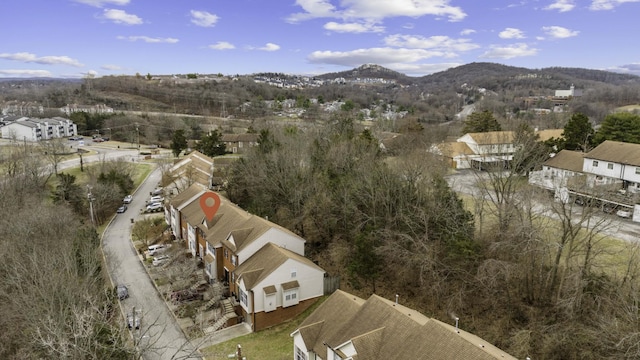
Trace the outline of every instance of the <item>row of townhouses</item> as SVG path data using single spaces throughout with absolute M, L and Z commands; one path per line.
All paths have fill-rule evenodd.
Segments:
M 395 302 L 373 294 L 366 300 L 337 289 L 311 314 L 302 323 L 291 335 L 293 342 L 294 360 L 351 359 L 383 360 L 392 359 L 437 360 L 474 360 L 517 359 L 483 339 L 458 327 L 458 319 L 454 319 L 455 325 L 445 323 L 425 316 L 419 312 Z
M 73 136 L 77 136 L 77 125 L 70 120 L 61 117 L 47 118 L 39 118 L 19 117 L 8 122 L 0 128 L 2 134 L 2 138 L 23 141 L 38 141 Z
M 492 132 L 468 133 L 459 138 L 454 142 L 445 142 L 433 146 L 431 150 L 434 153 L 443 157 L 450 165 L 453 169 L 484 169 L 496 163 L 507 163 L 512 160 L 517 148 L 514 142 L 515 136 L 515 132 L 511 131 L 490 131 Z M 554 138 L 562 138 L 563 129 L 549 129 L 547 130 L 535 130 L 535 134 L 539 141 L 544 141 Z
M 581 197 L 595 200 L 602 205 L 613 209 L 617 208 L 631 212 L 633 221 L 640 222 L 640 171 L 640 144 L 636 144 L 613 141 L 605 141 L 592 150 L 586 153 L 566 150 L 561 151 L 543 164 L 542 170 L 532 173 L 528 179 L 531 184 L 553 191 L 557 199 L 564 201 L 574 200 Z
M 226 285 L 236 307 L 237 315 L 255 331 L 267 328 L 293 318 L 305 310 L 324 294 L 325 271 L 304 256 L 305 240 L 286 229 L 245 211 L 221 196 L 220 206 L 214 217 L 210 220 L 205 216 L 200 204 L 200 198 L 207 192 L 213 192 L 196 181 L 185 190 L 176 195 L 168 204 L 165 210 L 165 219 L 175 237 L 185 242 L 192 256 L 203 262 L 206 275 L 211 282 L 220 282 Z

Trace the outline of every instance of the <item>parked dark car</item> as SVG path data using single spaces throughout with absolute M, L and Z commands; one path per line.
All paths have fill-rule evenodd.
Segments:
M 129 297 L 128 289 L 126 285 L 122 284 L 120 284 L 116 286 L 116 292 L 119 299 L 119 300 L 123 300 Z

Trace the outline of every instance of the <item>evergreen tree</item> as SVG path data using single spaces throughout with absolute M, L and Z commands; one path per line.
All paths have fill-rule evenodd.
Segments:
M 181 152 L 187 148 L 188 144 L 187 145 L 187 140 L 185 136 L 184 130 L 180 129 L 174 132 L 170 146 L 175 157 L 178 157 Z
M 631 143 L 640 143 L 640 116 L 638 115 L 626 112 L 620 112 L 607 115 L 595 135 L 594 145 L 597 145 L 607 140 L 617 141 Z
M 562 135 L 564 139 L 560 143 L 561 149 L 574 150 L 580 150 L 587 153 L 591 148 L 591 144 L 593 140 L 594 130 L 587 116 L 580 113 L 574 113 L 565 127 Z
M 493 114 L 493 113 L 487 110 L 482 111 L 484 112 L 475 112 L 469 115 L 465 121 L 463 126 L 462 134 L 483 132 L 498 131 L 502 131 L 501 126 L 496 119 Z
M 196 144 L 195 149 L 199 151 L 205 155 L 212 157 L 226 154 L 226 148 L 225 144 L 221 140 L 221 135 L 218 130 L 214 130 L 204 137 Z

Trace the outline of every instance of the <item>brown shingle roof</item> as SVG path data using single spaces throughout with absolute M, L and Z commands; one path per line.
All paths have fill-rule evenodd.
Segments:
M 177 195 L 170 201 L 170 205 L 176 208 L 180 207 L 182 205 L 187 201 L 200 193 L 206 191 L 203 185 L 195 183 Z
M 302 322 L 299 328 L 300 332 L 304 336 L 307 327 L 320 327 L 316 339 L 304 339 L 307 349 L 311 349 L 317 354 L 326 354 L 326 349 L 324 342 L 335 334 L 341 324 L 348 319 L 352 318 L 356 312 L 360 309 L 365 300 L 340 290 L 337 290 L 328 298 L 312 313 Z
M 187 205 L 181 210 L 181 214 L 185 216 L 187 222 L 192 226 L 197 226 L 203 222 L 205 215 L 203 211 L 198 200 L 198 201 L 194 201 Z
M 223 244 L 236 253 L 246 247 L 270 229 L 274 228 L 299 238 L 299 237 L 290 231 L 261 217 L 253 215 L 247 212 L 231 202 L 224 197 L 219 195 L 221 204 L 217 212 L 212 221 L 207 221 L 203 224 L 197 226 L 204 231 L 207 242 L 214 246 Z M 228 240 L 229 235 L 233 235 L 233 243 Z M 301 237 L 300 241 L 305 241 Z
M 634 166 L 640 166 L 640 144 L 627 143 L 607 140 L 588 153 L 584 157 L 586 158 Z
M 543 130 L 539 130 L 534 133 L 538 136 L 538 140 L 543 142 L 552 138 L 554 138 L 559 139 L 563 137 L 562 134 L 564 133 L 564 129 L 547 129 Z
M 503 144 L 509 144 L 513 143 L 514 137 L 514 131 L 491 131 L 493 132 L 469 133 L 467 135 L 471 136 L 476 143 L 480 145 Z
M 335 349 L 349 343 L 353 344 L 359 359 L 378 360 L 394 359 L 465 360 L 478 360 L 515 359 L 515 358 L 476 336 L 434 319 L 430 319 L 416 311 L 374 295 L 365 301 L 338 290 L 322 304 L 301 324 L 300 333 L 304 338 L 303 327 L 312 327 L 324 321 L 314 337 L 312 346 L 310 339 L 303 339 L 316 354 L 326 354 L 325 343 Z
M 247 289 L 251 289 L 255 285 L 282 265 L 286 261 L 291 259 L 317 269 L 324 272 L 321 268 L 305 257 L 286 249 L 272 243 L 268 243 L 236 268 L 234 272 L 239 280 L 243 280 Z
M 553 157 L 546 161 L 543 165 L 560 169 L 569 170 L 575 172 L 582 172 L 583 166 L 583 158 L 584 154 L 580 152 L 568 150 L 562 150 Z
M 443 156 L 446 156 L 452 158 L 456 156 L 463 155 L 473 155 L 474 153 L 470 147 L 464 142 L 448 142 L 442 143 L 437 145 L 437 147 Z
M 213 159 L 197 151 L 194 151 L 176 163 L 171 169 L 171 173 L 175 178 L 188 177 L 192 181 L 199 183 L 207 187 L 210 185 L 210 181 L 214 171 Z

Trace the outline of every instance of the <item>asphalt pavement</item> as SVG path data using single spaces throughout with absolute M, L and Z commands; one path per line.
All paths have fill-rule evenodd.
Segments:
M 156 289 L 139 258 L 130 239 L 131 229 L 133 225 L 131 219 L 137 220 L 149 194 L 160 181 L 161 173 L 159 169 L 155 169 L 141 185 L 133 195 L 133 199 L 126 212 L 117 215 L 108 226 L 103 235 L 103 249 L 109 273 L 114 284 L 125 284 L 129 289 L 129 298 L 122 300 L 121 305 L 124 314 L 131 312 L 134 307 L 142 313 L 141 329 L 132 331 L 133 339 L 142 352 L 145 359 L 175 359 L 203 359 L 200 354 L 183 333 L 170 310 Z M 123 326 L 125 321 L 123 316 Z

